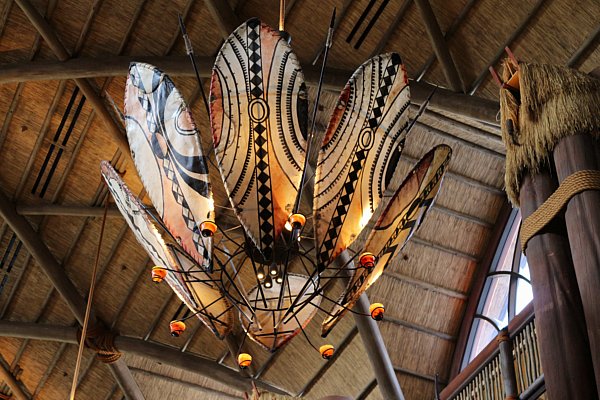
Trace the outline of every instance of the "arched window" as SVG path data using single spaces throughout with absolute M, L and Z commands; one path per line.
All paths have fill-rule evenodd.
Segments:
M 518 240 L 520 227 L 521 217 L 519 210 L 515 209 L 511 213 L 490 267 L 488 271 L 470 332 L 461 366 L 461 370 L 480 353 L 479 352 L 495 338 L 499 330 L 507 326 L 510 321 L 530 303 L 533 297 L 527 260 L 523 254 Z

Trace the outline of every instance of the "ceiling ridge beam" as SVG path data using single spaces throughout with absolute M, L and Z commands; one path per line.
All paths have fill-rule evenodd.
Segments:
M 420 12 L 425 24 L 426 30 L 437 58 L 441 65 L 447 82 L 450 88 L 456 92 L 465 92 L 464 87 L 457 69 L 434 12 L 428 0 L 413 0 Z
M 126 76 L 131 61 L 146 62 L 157 66 L 172 76 L 193 77 L 195 73 L 189 65 L 189 58 L 185 56 L 152 56 L 144 55 L 128 56 L 109 56 L 101 58 L 92 58 L 80 57 L 58 62 L 32 62 L 9 64 L 0 66 L 0 83 L 23 82 L 34 80 L 53 80 L 78 79 L 112 76 Z M 431 99 L 428 107 L 461 115 L 497 126 L 500 124 L 496 119 L 499 109 L 499 102 L 452 91 L 444 88 L 438 88 Z M 327 68 L 324 75 L 323 89 L 339 92 L 344 86 L 354 71 Z M 427 83 L 410 80 L 411 99 L 415 104 L 420 104 L 426 100 L 435 86 Z M 199 68 L 201 78 L 209 78 L 214 64 L 214 57 L 196 57 Z M 303 70 L 306 82 L 310 84 L 317 84 L 320 74 L 320 68 L 312 66 L 305 66 Z

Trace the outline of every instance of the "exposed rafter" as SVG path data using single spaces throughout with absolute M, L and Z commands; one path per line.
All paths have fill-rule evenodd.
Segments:
M 194 76 L 194 71 L 189 65 L 189 58 L 182 56 L 108 56 L 101 59 L 89 58 L 76 58 L 61 62 L 33 62 L 4 65 L 0 67 L 0 83 L 19 82 L 34 80 L 56 80 L 89 78 L 111 76 L 123 76 L 127 73 L 130 61 L 136 61 L 147 62 L 157 66 L 173 76 L 183 76 L 190 77 Z M 497 126 L 496 117 L 500 106 L 494 101 L 451 91 L 439 87 L 429 104 L 430 108 L 445 111 L 488 123 Z M 324 77 L 323 88 L 337 92 L 345 85 L 352 72 L 338 69 L 326 69 Z M 423 82 L 410 81 L 411 99 L 417 104 L 421 104 L 429 95 L 434 88 L 433 85 Z M 214 57 L 197 57 L 201 78 L 208 78 L 214 62 Z M 320 70 L 314 67 L 308 66 L 303 69 L 307 83 L 312 84 L 318 81 Z
M 212 15 L 222 37 L 225 39 L 239 26 L 238 19 L 230 7 L 228 1 L 218 0 L 204 0 L 205 5 Z
M 464 92 L 464 88 L 452 57 L 436 17 L 428 0 L 414 0 L 421 13 L 423 19 L 433 48 L 438 60 L 441 65 L 447 82 L 450 88 L 456 92 Z
M 24 390 L 21 385 L 10 371 L 8 366 L 6 362 L 2 359 L 0 359 L 0 381 L 4 381 L 8 386 L 11 390 L 14 397 L 18 400 L 31 400 L 31 398 Z
M 86 98 L 92 105 L 96 113 L 100 116 L 116 143 L 124 154 L 129 154 L 129 148 L 123 128 L 117 125 L 104 103 L 90 82 L 86 79 L 76 78 L 75 82 L 78 86 Z M 43 17 L 28 0 L 14 0 L 26 15 L 31 22 L 60 61 L 67 61 L 71 56 L 67 50 L 61 42 L 53 29 Z
M 243 377 L 234 370 L 219 364 L 214 361 L 194 354 L 182 352 L 175 348 L 157 343 L 149 342 L 136 338 L 124 336 L 116 336 L 114 342 L 119 351 L 129 353 L 175 367 L 192 371 L 238 390 L 251 390 L 251 379 Z M 22 322 L 0 320 L 0 336 L 49 341 L 64 343 L 77 344 L 77 328 L 73 327 L 59 326 Z M 257 387 L 277 394 L 290 395 L 285 391 L 270 384 L 260 381 L 255 381 Z
M 79 322 L 83 324 L 85 309 L 85 302 L 74 285 L 67 276 L 65 270 L 61 267 L 25 218 L 17 214 L 13 206 L 3 193 L 0 193 L 0 216 L 4 219 L 19 238 L 48 277 L 56 289 L 61 295 Z M 132 399 L 143 399 L 144 397 L 123 360 L 118 360 L 117 362 L 109 365 L 111 371 L 125 394 Z M 90 320 L 94 321 L 95 317 Z

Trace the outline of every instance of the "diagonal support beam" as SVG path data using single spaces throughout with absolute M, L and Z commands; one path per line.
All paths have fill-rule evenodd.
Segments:
M 238 19 L 230 7 L 228 2 L 223 0 L 204 0 L 205 5 L 213 17 L 216 24 L 222 37 L 225 39 L 239 26 Z
M 186 370 L 191 370 L 201 375 L 238 390 L 249 391 L 252 387 L 250 378 L 240 376 L 235 370 L 219 364 L 212 360 L 189 353 L 179 351 L 178 349 L 157 343 L 150 342 L 137 338 L 116 335 L 114 345 L 122 352 L 129 353 L 161 363 Z M 50 341 L 73 344 L 77 344 L 77 328 L 65 326 L 47 325 L 34 323 L 0 320 L 0 337 L 6 337 Z M 284 390 L 262 381 L 255 381 L 258 388 L 280 395 L 291 395 Z
M 463 92 L 465 91 L 459 75 L 438 22 L 428 0 L 414 0 L 421 13 L 430 40 L 435 53 L 441 65 L 447 82 L 450 88 L 456 92 Z
M 393 366 L 376 322 L 372 319 L 364 315 L 353 314 L 359 333 L 362 339 L 373 368 L 381 393 L 385 399 L 393 399 L 404 400 L 404 396 L 399 383 Z M 369 315 L 369 309 L 370 303 L 366 294 L 367 293 L 363 293 L 355 304 L 354 309 L 358 313 Z
M 61 295 L 81 325 L 84 322 L 86 304 L 83 298 L 65 272 L 25 218 L 17 214 L 14 206 L 4 194 L 0 192 L 0 215 L 19 238 L 48 277 L 55 288 Z M 123 360 L 119 360 L 109 366 L 123 392 L 130 399 L 142 400 L 145 398 Z M 93 313 L 91 320 L 94 321 Z
M 122 127 L 117 125 L 104 103 L 90 82 L 87 79 L 78 78 L 73 79 L 92 106 L 95 112 L 99 115 L 118 146 L 125 155 L 129 155 L 129 147 Z M 65 61 L 71 58 L 70 54 L 60 41 L 54 30 L 50 25 L 28 0 L 14 0 L 18 5 L 60 61 Z

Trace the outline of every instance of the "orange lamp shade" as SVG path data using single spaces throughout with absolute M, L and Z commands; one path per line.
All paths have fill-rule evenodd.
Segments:
M 377 321 L 381 321 L 383 318 L 385 309 L 383 304 L 381 303 L 373 303 L 372 305 L 371 303 L 369 310 L 370 310 L 370 314 L 373 319 Z
M 179 321 L 175 320 L 170 322 L 170 331 L 172 336 L 177 337 L 178 337 L 185 331 L 186 327 L 185 323 L 183 321 Z
M 376 258 L 372 253 L 366 252 L 360 256 L 359 262 L 361 266 L 362 267 L 368 269 L 366 270 L 370 270 L 374 268 L 376 260 Z
M 208 220 L 203 222 L 200 225 L 200 230 L 203 236 L 206 237 L 211 237 L 216 233 L 217 229 L 217 225 L 212 221 Z
M 244 369 L 250 366 L 252 362 L 252 357 L 250 354 L 244 353 L 240 353 L 238 356 L 238 364 L 241 369 Z
M 301 228 L 305 225 L 306 221 L 306 219 L 304 215 L 295 213 L 297 214 L 291 214 L 288 219 L 289 227 L 286 223 L 286 229 L 291 230 L 290 228 L 300 229 Z
M 154 266 L 151 271 L 152 281 L 156 283 L 159 283 L 163 281 L 167 275 L 167 270 L 163 267 L 158 266 Z
M 327 360 L 331 359 L 334 354 L 335 350 L 333 346 L 329 344 L 325 344 L 327 345 L 322 345 L 319 350 L 322 357 Z

